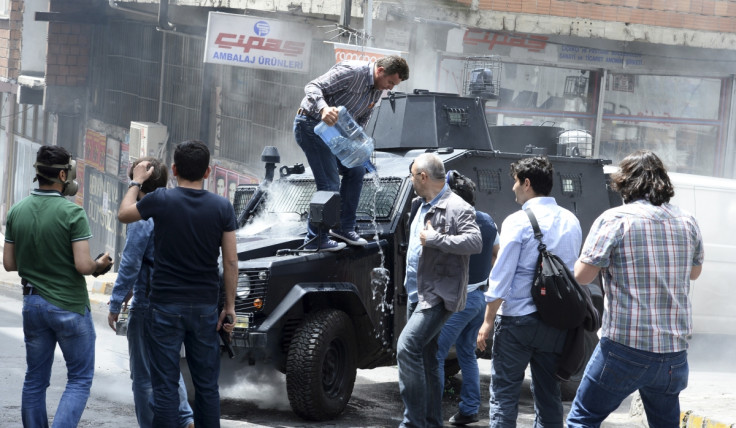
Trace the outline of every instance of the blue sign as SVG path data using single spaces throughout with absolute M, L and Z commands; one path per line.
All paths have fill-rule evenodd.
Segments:
M 255 34 L 259 36 L 264 37 L 269 34 L 270 30 L 270 25 L 265 21 L 257 21 L 254 26 L 254 30 Z

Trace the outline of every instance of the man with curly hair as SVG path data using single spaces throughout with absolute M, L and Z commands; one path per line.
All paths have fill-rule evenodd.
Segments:
M 631 154 L 621 161 L 620 170 L 611 176 L 613 189 L 621 194 L 624 205 L 607 210 L 594 222 L 574 270 L 576 279 L 581 284 L 588 284 L 602 271 L 606 302 L 602 322 L 601 339 L 589 362 L 567 419 L 568 427 L 596 427 L 634 391 L 639 391 L 650 427 L 678 427 L 680 417 L 679 394 L 687 385 L 688 377 L 687 347 L 692 328 L 690 281 L 697 279 L 701 272 L 704 255 L 702 238 L 696 218 L 668 202 L 674 194 L 673 186 L 661 160 L 652 151 L 640 150 Z

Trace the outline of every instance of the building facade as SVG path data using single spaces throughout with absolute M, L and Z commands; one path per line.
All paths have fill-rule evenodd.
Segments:
M 411 78 L 396 89 L 408 92 L 417 89 L 473 95 L 470 74 L 476 69 L 495 86 L 485 105 L 489 125 L 550 125 L 591 135 L 591 143 L 582 154 L 618 160 L 637 148 L 655 149 L 672 171 L 736 179 L 736 107 L 734 99 L 734 71 L 736 64 L 736 0 L 595 0 L 503 0 L 350 1 L 350 20 L 342 12 L 348 9 L 342 0 L 235 0 L 224 2 L 168 1 L 0 0 L 0 69 L 0 158 L 6 172 L 0 175 L 0 225 L 11 205 L 28 194 L 33 185 L 33 159 L 39 144 L 62 144 L 80 161 L 78 202 L 86 208 L 94 229 L 93 251 L 121 251 L 124 232 L 114 217 L 125 187 L 128 156 L 144 150 L 169 160 L 172 145 L 188 138 L 203 139 L 213 152 L 213 178 L 206 183 L 210 190 L 232 197 L 234 185 L 255 182 L 263 173 L 259 155 L 265 146 L 277 146 L 284 165 L 305 161 L 292 136 L 293 117 L 303 94 L 304 84 L 336 61 L 333 41 L 363 44 L 402 52 L 411 65 Z M 301 73 L 204 62 L 208 15 L 220 10 L 294 25 L 300 38 L 311 40 L 308 65 Z

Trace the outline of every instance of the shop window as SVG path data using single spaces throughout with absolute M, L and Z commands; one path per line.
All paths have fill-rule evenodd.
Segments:
M 489 125 L 507 126 L 512 125 L 541 125 L 561 127 L 566 130 L 584 130 L 592 135 L 595 130 L 598 73 L 593 71 L 535 65 L 503 63 L 501 83 L 498 99 L 486 101 L 486 111 Z
M 723 176 L 723 166 L 720 154 L 724 147 L 724 120 L 721 116 L 722 104 L 728 101 L 721 97 L 726 83 L 722 79 L 679 76 L 662 76 L 640 75 L 626 79 L 628 83 L 622 84 L 619 75 L 610 75 L 611 82 L 606 82 L 606 89 L 599 149 L 599 157 L 612 159 L 615 164 L 635 150 L 648 149 L 656 152 L 670 171 L 706 175 Z

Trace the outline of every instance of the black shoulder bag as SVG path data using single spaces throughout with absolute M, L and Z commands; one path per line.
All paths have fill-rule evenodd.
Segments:
M 559 257 L 548 251 L 542 241 L 543 235 L 540 230 L 536 219 L 532 211 L 528 207 L 525 211 L 529 218 L 534 231 L 534 236 L 539 242 L 538 248 L 539 254 L 531 291 L 532 297 L 542 321 L 551 326 L 561 329 L 572 329 L 582 325 L 588 311 L 585 293 L 565 264 Z

